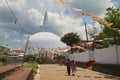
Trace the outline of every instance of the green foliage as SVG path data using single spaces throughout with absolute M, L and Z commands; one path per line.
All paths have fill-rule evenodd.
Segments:
M 5 48 L 4 50 L 4 54 L 7 55 L 8 55 L 8 54 L 10 51 L 10 49 Z
M 37 66 L 37 63 L 35 62 L 25 62 L 22 67 L 26 68 L 29 67 L 33 68 Z
M 8 56 L 4 54 L 0 54 L 0 61 L 5 64 L 8 57 Z
M 113 26 L 112 24 L 111 28 L 104 27 L 103 32 L 102 32 L 96 37 L 99 39 L 109 38 L 113 38 L 113 40 L 109 41 L 107 41 L 107 43 L 110 43 L 108 44 L 107 45 L 105 41 L 104 43 L 103 41 L 104 47 L 106 44 L 106 46 L 115 44 L 120 45 L 120 34 L 118 30 L 120 30 L 120 8 L 116 8 L 118 9 L 111 7 L 110 7 L 106 9 L 107 13 L 106 12 L 105 20 L 109 22 L 109 23 L 113 23 Z M 114 28 L 117 28 L 115 31 Z
M 26 62 L 21 66 L 24 68 L 32 68 L 33 70 L 33 75 L 35 75 L 37 67 L 37 63 L 35 62 Z
M 3 66 L 3 62 L 0 62 L 0 66 Z
M 7 58 L 8 58 L 8 56 L 4 54 L 0 54 L 0 59 Z
M 79 35 L 77 33 L 71 32 L 72 33 L 68 33 L 64 35 L 61 39 L 61 41 L 65 43 L 70 46 L 74 46 L 73 45 L 78 43 L 80 40 Z
M 26 56 L 25 54 L 25 61 L 27 62 L 36 60 L 35 59 L 35 55 L 31 54 L 27 54 Z
M 38 63 L 41 64 L 53 64 L 54 62 L 55 61 L 49 58 L 40 58 Z
M 119 28 L 120 30 L 120 8 L 116 8 L 118 9 L 111 7 L 110 7 L 106 9 L 107 13 L 106 12 L 106 17 L 105 18 L 108 22 L 113 23 L 112 27 L 115 28 Z

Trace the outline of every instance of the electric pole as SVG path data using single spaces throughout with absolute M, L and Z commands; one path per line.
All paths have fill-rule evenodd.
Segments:
M 84 23 L 85 27 L 86 36 L 86 40 L 88 43 L 88 35 L 86 25 L 86 23 Z
M 28 35 L 26 43 L 25 50 L 23 58 L 22 64 L 21 67 L 23 65 L 25 58 L 26 53 L 29 40 L 29 36 Z

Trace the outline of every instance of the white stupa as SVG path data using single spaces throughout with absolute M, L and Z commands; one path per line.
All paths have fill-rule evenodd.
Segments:
M 49 25 L 48 22 L 48 17 L 47 12 L 46 10 L 44 17 L 43 25 L 40 26 L 40 32 L 37 33 L 32 35 L 31 37 L 30 35 L 29 42 L 28 43 L 30 44 L 27 44 L 35 48 L 40 47 L 38 48 L 43 48 L 47 49 L 52 48 L 65 47 L 66 45 L 60 41 L 60 37 L 53 33 L 52 34 L 52 30 L 51 30 Z

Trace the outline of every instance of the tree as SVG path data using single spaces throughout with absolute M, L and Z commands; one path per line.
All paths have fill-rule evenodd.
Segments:
M 4 54 L 7 55 L 9 55 L 7 54 L 11 51 L 10 50 L 9 48 L 4 48 L 6 49 L 3 49 Z
M 73 32 L 65 34 L 62 38 L 61 36 L 61 41 L 65 43 L 70 46 L 76 45 L 81 39 L 80 38 L 78 34 Z
M 120 30 L 120 8 L 116 8 L 118 9 L 111 7 L 110 7 L 106 9 L 107 13 L 106 12 L 105 20 L 110 23 L 113 23 L 111 27 L 112 28 L 104 27 L 103 31 L 98 35 L 99 40 L 100 39 L 109 38 L 113 38 L 113 40 L 109 41 L 109 44 L 107 45 L 112 44 L 110 45 L 116 44 L 120 45 L 120 34 L 118 30 Z M 117 30 L 114 30 L 115 27 Z
M 106 19 L 109 23 L 113 23 L 112 28 L 116 28 L 120 29 L 120 7 L 116 9 L 117 8 L 110 7 L 106 9 L 107 13 L 106 14 L 105 21 Z
M 6 59 L 7 61 L 8 56 L 4 54 L 0 54 L 0 62 L 3 62 L 1 63 L 6 64 Z
M 89 28 L 88 33 L 91 38 L 95 38 L 98 34 L 99 33 L 99 29 L 95 27 L 93 28 Z
M 92 51 L 94 51 L 94 48 L 98 48 L 95 46 L 100 43 L 95 40 L 99 40 L 97 37 L 97 36 L 99 33 L 99 29 L 96 27 L 93 28 L 89 28 L 88 33 L 91 38 L 93 38 L 93 42 L 91 48 Z

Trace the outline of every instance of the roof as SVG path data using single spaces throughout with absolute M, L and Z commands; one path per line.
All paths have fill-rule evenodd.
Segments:
M 3 50 L 0 50 L 0 54 L 3 54 Z
M 24 52 L 23 50 L 13 50 L 11 52 L 21 53 L 25 53 Z
M 86 48 L 79 46 L 74 46 L 70 48 L 75 49 L 77 49 L 75 48 L 81 49 L 85 51 L 88 50 Z
M 4 46 L 0 46 L 0 54 L 2 54 L 6 51 L 3 51 L 6 49 L 10 51 L 10 48 Z

